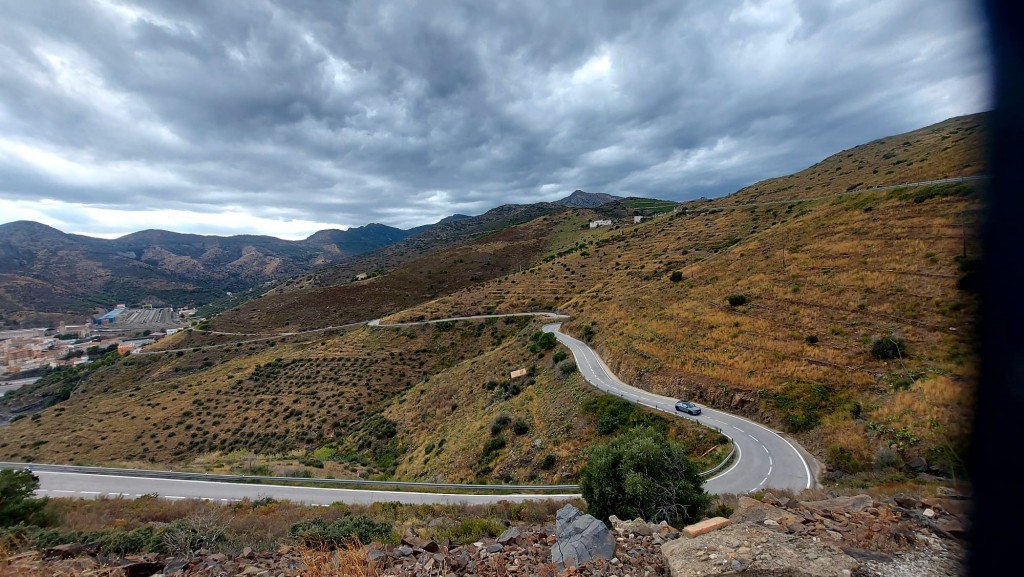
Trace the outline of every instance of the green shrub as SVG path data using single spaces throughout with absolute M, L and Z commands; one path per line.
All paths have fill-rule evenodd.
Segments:
M 39 486 L 39 481 L 31 471 L 25 470 L 4 469 L 0 471 L 0 527 L 7 527 L 21 523 L 32 524 L 37 520 L 46 504 L 47 498 L 38 499 L 34 497 L 34 492 Z
M 706 513 L 707 517 L 722 517 L 727 518 L 731 517 L 734 512 L 734 508 L 720 501 Z
M 572 360 L 566 360 L 559 363 L 558 368 L 562 376 L 567 376 L 571 374 L 577 370 L 577 364 Z
M 595 416 L 597 420 L 597 430 L 600 435 L 613 435 L 632 428 L 643 427 L 651 427 L 666 435 L 668 428 L 668 421 L 662 416 L 645 411 L 633 404 L 612 395 L 603 394 L 586 402 L 583 407 L 585 411 Z
M 713 500 L 703 489 L 703 481 L 696 466 L 690 461 L 684 445 L 669 440 L 661 433 L 649 428 L 632 429 L 609 443 L 593 447 L 580 474 L 581 491 L 591 514 L 605 521 L 613 514 L 624 519 L 641 518 L 656 523 L 663 520 L 674 526 L 681 526 L 700 520 Z
M 669 277 L 670 281 L 675 282 L 679 282 L 682 280 L 683 276 L 681 272 L 682 271 L 673 271 Z
M 482 463 L 488 463 L 496 457 L 498 452 L 506 446 L 507 442 L 503 435 L 498 435 L 490 438 L 485 444 L 481 452 L 480 461 Z
M 557 343 L 557 339 L 553 333 L 543 332 L 538 330 L 531 334 L 529 339 L 530 343 L 529 348 L 530 352 L 535 353 L 539 353 L 554 348 Z
M 553 468 L 556 463 L 557 457 L 552 454 L 548 454 L 540 461 L 539 467 L 543 470 L 549 470 Z
M 510 425 L 512 421 L 510 415 L 503 413 L 496 417 L 492 423 L 490 431 L 492 436 L 497 435 Z
M 785 383 L 780 391 L 766 391 L 762 393 L 761 397 L 782 413 L 787 431 L 793 433 L 804 432 L 812 429 L 818 425 L 823 415 L 832 411 L 846 400 L 834 394 L 830 386 L 819 383 Z
M 857 473 L 864 470 L 864 465 L 848 448 L 833 445 L 828 448 L 826 459 L 827 463 L 836 470 L 848 473 Z
M 809 335 L 805 337 L 805 341 L 809 344 L 814 345 L 818 343 L 819 342 L 819 338 L 815 335 Z
M 871 352 L 875 358 L 882 360 L 898 358 L 902 358 L 906 356 L 906 349 L 905 342 L 899 338 L 891 336 L 875 339 L 872 345 Z
M 151 551 L 159 547 L 159 539 L 154 539 L 155 535 L 153 527 L 142 527 L 129 531 L 115 531 L 109 533 L 99 540 L 102 554 L 109 555 L 123 556 L 130 554 Z
M 512 427 L 513 432 L 517 435 L 522 435 L 528 433 L 530 429 L 530 426 L 525 419 L 521 418 L 517 418 Z
M 289 531 L 292 536 L 303 545 L 318 548 L 336 548 L 357 540 L 362 543 L 380 542 L 389 539 L 393 530 L 390 524 L 376 521 L 369 517 L 359 514 L 349 515 L 330 523 L 321 518 L 315 518 L 301 521 L 292 525 Z
M 903 465 L 903 461 L 898 452 L 887 445 L 882 445 L 876 450 L 874 460 L 874 467 L 879 470 L 894 469 L 899 470 Z
M 437 540 L 449 539 L 454 544 L 464 544 L 473 543 L 480 540 L 485 537 L 498 537 L 506 528 L 499 523 L 491 519 L 468 518 L 462 520 L 453 527 L 447 527 L 438 531 L 433 538 Z
M 211 512 L 204 512 L 191 515 L 184 519 L 178 519 L 166 527 L 162 534 L 162 547 L 164 551 L 173 555 L 184 556 L 190 556 L 199 549 L 204 548 L 208 549 L 224 540 L 226 527 L 219 522 Z
M 556 364 L 566 359 L 568 355 L 567 355 L 566 351 L 562 350 L 558 350 L 553 353 L 552 360 L 552 364 Z
M 748 296 L 741 294 L 732 294 L 727 297 L 728 302 L 731 307 L 735 307 L 743 305 L 748 302 Z

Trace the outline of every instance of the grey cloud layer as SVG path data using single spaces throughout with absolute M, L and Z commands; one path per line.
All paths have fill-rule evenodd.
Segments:
M 727 193 L 754 180 L 799 169 L 840 148 L 988 107 L 983 30 L 969 4 L 952 0 L 833 2 L 815 0 L 747 2 L 520 2 L 497 6 L 492 3 L 263 1 L 259 2 L 71 2 L 7 2 L 0 33 L 0 199 L 50 198 L 108 207 L 147 206 L 211 212 L 239 206 L 257 215 L 356 225 L 374 220 L 404 227 L 433 221 L 452 212 L 475 213 L 502 203 L 552 200 L 577 189 L 678 199 Z

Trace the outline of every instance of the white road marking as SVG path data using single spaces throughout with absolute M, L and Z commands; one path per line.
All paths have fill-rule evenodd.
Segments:
M 739 415 L 730 415 L 733 417 L 745 421 L 765 430 L 778 438 L 787 444 L 794 452 L 797 455 L 804 467 L 807 480 L 805 488 L 809 488 L 812 486 L 813 480 L 808 464 L 802 453 L 795 448 L 795 446 L 779 434 L 772 430 L 766 427 L 764 427 L 746 418 Z

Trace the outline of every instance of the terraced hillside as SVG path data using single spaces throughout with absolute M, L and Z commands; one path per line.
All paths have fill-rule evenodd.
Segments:
M 551 307 L 575 316 L 568 329 L 592 342 L 619 374 L 634 384 L 662 394 L 692 398 L 718 407 L 741 411 L 801 435 L 801 440 L 836 468 L 851 472 L 922 456 L 948 470 L 960 464 L 976 367 L 970 343 L 976 301 L 970 289 L 972 264 L 978 256 L 979 181 L 889 189 L 870 188 L 921 179 L 975 175 L 983 170 L 984 117 L 976 114 L 839 153 L 794 176 L 763 182 L 718 200 L 683 204 L 680 211 L 642 224 L 582 231 L 573 249 L 550 253 L 533 268 L 405 311 L 390 320 Z M 904 343 L 894 358 L 879 358 L 871 352 L 877 341 Z
M 107 463 L 285 475 L 453 480 L 574 480 L 587 447 L 598 439 L 598 421 L 611 410 L 604 406 L 588 406 L 599 395 L 552 361 L 553 352 L 530 352 L 528 336 L 535 330 L 533 320 L 521 318 L 400 328 L 369 328 L 282 337 L 249 343 L 225 344 L 223 335 L 186 334 L 165 351 L 133 356 L 98 370 L 65 401 L 7 426 L 0 444 L 1 458 L 41 462 Z M 651 417 L 627 404 L 613 407 L 619 419 L 641 418 L 664 428 L 688 444 L 701 463 L 715 463 L 727 450 L 718 437 L 698 427 Z M 512 382 L 509 371 L 528 366 L 531 375 Z
M 162 341 L 159 354 L 129 357 L 70 386 L 70 398 L 3 429 L 0 458 L 122 463 L 127 460 L 218 470 L 245 470 L 340 476 L 377 475 L 424 479 L 556 480 L 573 478 L 584 449 L 620 423 L 649 419 L 598 400 L 554 350 L 538 350 L 530 340 L 539 320 L 446 323 L 414 328 L 353 328 L 289 335 L 394 313 L 393 321 L 549 308 L 572 314 L 566 329 L 593 344 L 623 379 L 648 390 L 750 415 L 795 433 L 836 471 L 890 475 L 904 463 L 921 455 L 947 473 L 959 467 L 976 367 L 970 343 L 975 300 L 972 290 L 982 180 L 923 186 L 873 188 L 921 180 L 983 173 L 984 115 L 975 115 L 882 140 L 832 156 L 798 175 L 761 182 L 722 199 L 671 205 L 640 203 L 656 217 L 634 225 L 632 198 L 591 209 L 562 209 L 498 231 L 485 231 L 452 248 L 425 251 L 367 280 L 320 288 L 309 278 L 210 320 L 209 325 Z M 699 429 L 679 429 L 695 457 L 716 458 L 717 436 Z M 590 229 L 587 222 L 600 215 L 616 218 L 613 226 Z M 529 378 L 512 382 L 509 372 L 528 368 Z

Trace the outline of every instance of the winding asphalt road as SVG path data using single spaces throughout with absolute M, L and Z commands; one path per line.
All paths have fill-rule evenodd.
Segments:
M 581 341 L 560 332 L 560 322 L 544 325 L 543 331 L 554 333 L 557 339 L 572 351 L 581 374 L 596 388 L 629 401 L 690 419 L 720 431 L 732 439 L 736 448 L 736 458 L 730 467 L 705 481 L 705 489 L 714 494 L 733 493 L 746 493 L 770 488 L 800 490 L 812 487 L 815 482 L 808 461 L 795 444 L 769 428 L 744 418 L 702 406 L 702 414 L 698 416 L 685 415 L 674 410 L 676 399 L 657 395 L 628 385 L 619 380 L 591 348 Z
M 739 416 L 707 408 L 697 418 L 674 411 L 675 399 L 661 396 L 629 386 L 617 378 L 594 351 L 584 343 L 561 332 L 561 322 L 543 325 L 543 330 L 554 333 L 557 339 L 571 350 L 583 377 L 596 388 L 635 403 L 678 416 L 691 419 L 720 431 L 732 439 L 736 450 L 735 459 L 725 470 L 706 480 L 705 487 L 711 493 L 746 493 L 769 488 L 799 490 L 812 487 L 815 482 L 808 459 L 796 445 L 769 428 Z M 307 487 L 129 476 L 101 472 L 83 473 L 37 469 L 36 474 L 40 479 L 39 495 L 90 498 L 102 495 L 134 497 L 155 493 L 167 499 L 197 498 L 225 502 L 270 497 L 317 505 L 325 505 L 335 502 L 362 504 L 385 501 L 408 503 L 477 504 L 511 501 L 576 498 L 578 494 L 466 494 Z M 542 316 L 552 320 L 569 318 L 549 311 L 499 315 L 479 315 L 415 322 L 382 324 L 378 318 L 364 323 L 370 326 L 404 326 L 514 316 Z

